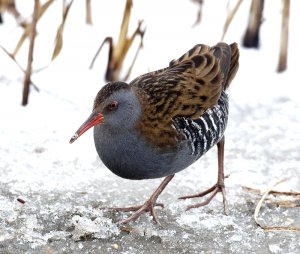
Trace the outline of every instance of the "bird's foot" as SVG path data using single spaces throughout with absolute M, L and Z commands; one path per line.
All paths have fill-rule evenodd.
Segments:
M 149 211 L 153 218 L 153 219 L 157 224 L 161 226 L 161 225 L 156 214 L 154 207 L 157 206 L 164 207 L 164 205 L 156 202 L 158 197 L 167 185 L 172 179 L 175 175 L 171 175 L 166 177 L 154 192 L 150 197 L 143 205 L 125 208 L 111 208 L 112 210 L 119 211 L 128 212 L 132 211 L 134 212 L 129 218 L 122 220 L 117 223 L 121 224 L 125 224 L 131 221 L 135 221 L 138 218 L 143 214 Z
M 122 220 L 117 223 L 121 224 L 125 224 L 131 221 L 135 221 L 137 219 L 143 214 L 149 212 L 152 216 L 154 221 L 159 225 L 161 225 L 156 214 L 154 207 L 157 206 L 164 208 L 164 205 L 161 203 L 156 203 L 156 199 L 151 199 L 150 197 L 150 199 L 146 201 L 143 205 L 129 207 L 123 208 L 119 207 L 111 208 L 108 209 L 120 212 L 134 212 L 131 216 L 126 219 Z
M 198 208 L 206 205 L 210 203 L 213 198 L 215 197 L 218 192 L 221 192 L 223 197 L 224 213 L 226 216 L 228 213 L 228 208 L 226 196 L 225 191 L 225 186 L 224 184 L 216 183 L 215 185 L 208 189 L 204 191 L 193 195 L 183 196 L 178 199 L 187 199 L 194 198 L 203 197 L 209 194 L 210 194 L 206 200 L 197 204 L 188 206 L 186 210 L 187 211 L 193 208 Z

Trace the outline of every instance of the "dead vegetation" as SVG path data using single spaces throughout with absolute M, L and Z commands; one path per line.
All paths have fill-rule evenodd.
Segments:
M 36 26 L 38 19 L 38 13 L 40 8 L 40 4 L 39 0 L 35 0 L 34 7 L 33 19 L 32 21 L 30 33 L 29 32 L 30 38 L 30 42 L 29 46 L 28 57 L 27 68 L 25 74 L 23 90 L 22 105 L 24 106 L 28 104 L 29 91 L 31 82 L 32 64 L 33 58 L 34 46 L 36 34 Z
M 263 19 L 263 14 L 264 0 L 253 0 L 250 9 L 248 24 L 246 31 L 243 38 L 243 46 L 249 48 L 258 48 L 259 46 L 259 35 L 260 27 L 262 23 Z
M 31 86 L 37 90 L 38 86 L 32 82 L 32 74 L 36 71 L 33 67 L 34 44 L 35 38 L 39 33 L 45 32 L 41 31 L 36 32 L 36 26 L 46 12 L 50 9 L 54 2 L 58 1 L 62 1 L 62 17 L 55 36 L 55 42 L 50 62 L 57 58 L 63 49 L 63 37 L 65 28 L 69 13 L 73 4 L 73 0 L 45 0 L 42 5 L 39 1 L 34 1 L 35 4 L 30 21 L 25 21 L 16 6 L 15 0 L 0 0 L 0 21 L 5 22 L 2 18 L 1 13 L 6 12 L 11 14 L 15 17 L 17 24 L 23 28 L 23 32 L 16 44 L 12 53 L 0 45 L 2 49 L 18 66 L 25 73 L 22 102 L 22 105 L 27 105 Z M 92 68 L 102 49 L 105 44 L 109 45 L 108 56 L 108 61 L 105 76 L 106 81 L 127 80 L 133 68 L 140 51 L 143 46 L 143 42 L 145 31 L 143 19 L 139 21 L 133 33 L 128 36 L 128 28 L 131 23 L 130 19 L 133 4 L 133 0 L 126 0 L 125 6 L 118 39 L 116 40 L 110 36 L 107 36 L 100 45 L 89 67 Z M 258 48 L 260 44 L 260 29 L 264 19 L 263 15 L 264 5 L 264 0 L 252 0 L 249 12 L 249 20 L 242 41 L 244 47 Z M 282 21 L 281 26 L 280 49 L 278 56 L 277 72 L 282 72 L 287 69 L 289 28 L 290 0 L 282 0 Z M 241 6 L 245 1 L 241 0 L 236 0 L 229 6 L 233 6 L 228 9 L 227 17 L 224 23 L 221 40 L 223 40 Z M 27 67 L 22 67 L 15 58 L 27 39 L 29 41 L 28 52 Z M 195 24 L 192 26 L 201 25 L 201 20 L 205 10 L 204 6 L 209 2 L 202 0 L 192 0 L 198 7 L 198 11 Z M 124 71 L 124 62 L 128 57 L 128 53 L 137 38 L 139 38 L 140 42 L 137 48 L 131 63 L 126 71 Z M 93 8 L 92 0 L 85 0 L 85 18 L 86 24 L 91 25 L 93 24 L 92 14 Z M 121 72 L 125 73 L 123 77 L 119 76 Z
M 17 23 L 21 26 L 25 28 L 27 25 L 26 21 L 23 18 L 20 14 L 16 7 L 15 0 L 0 0 L 0 24 L 4 22 L 2 18 L 2 13 L 7 12 L 14 16 L 14 19 L 15 17 Z
M 290 1 L 291 0 L 283 0 L 282 2 L 283 6 L 282 13 L 281 35 L 280 40 L 280 49 L 278 63 L 277 72 L 282 72 L 286 70 L 287 68 L 288 48 L 289 29 Z
M 105 42 L 109 44 L 109 53 L 107 68 L 105 78 L 107 81 L 120 80 L 127 80 L 138 56 L 140 50 L 143 46 L 143 39 L 145 31 L 142 27 L 144 21 L 139 21 L 136 29 L 132 35 L 128 37 L 128 30 L 132 5 L 132 0 L 127 0 L 120 29 L 119 37 L 115 45 L 112 37 L 106 37 L 100 46 L 91 64 L 91 69 Z M 49 0 L 41 5 L 39 0 L 35 0 L 34 9 L 32 16 L 32 21 L 28 23 L 23 22 L 19 24 L 24 28 L 24 30 L 17 43 L 12 53 L 11 53 L 2 46 L 0 45 L 2 49 L 17 65 L 25 74 L 24 81 L 22 103 L 23 106 L 27 105 L 30 91 L 31 84 L 38 91 L 38 87 L 32 81 L 32 73 L 34 72 L 32 64 L 33 60 L 35 38 L 37 34 L 36 29 L 37 24 L 43 16 L 55 1 L 53 0 Z M 63 0 L 62 16 L 62 20 L 57 30 L 54 48 L 51 61 L 58 57 L 63 47 L 63 37 L 65 24 L 73 2 L 73 0 L 68 2 Z M 128 69 L 125 77 L 121 78 L 120 73 L 122 69 L 125 58 L 134 41 L 139 35 L 140 39 L 140 43 L 131 64 Z M 19 51 L 27 39 L 29 39 L 28 57 L 26 70 L 17 62 L 16 57 Z M 16 19 L 19 19 L 20 15 L 16 9 L 14 0 L 0 0 L 0 12 L 8 11 L 14 15 Z M 91 0 L 86 0 L 86 23 L 92 26 L 92 5 Z
M 194 3 L 198 4 L 198 9 L 199 7 L 196 20 L 194 24 L 193 23 L 193 27 L 200 24 L 202 19 L 203 8 L 204 0 L 192 0 Z
M 108 81 L 127 80 L 130 74 L 140 50 L 143 46 L 143 38 L 146 30 L 141 28 L 144 21 L 139 21 L 137 27 L 132 35 L 128 37 L 128 29 L 130 21 L 130 17 L 132 5 L 132 0 L 127 0 L 126 3 L 123 15 L 123 19 L 121 24 L 119 36 L 115 45 L 112 37 L 106 37 L 101 44 L 94 57 L 90 65 L 90 68 L 93 68 L 94 63 L 100 52 L 102 48 L 106 43 L 109 45 L 108 60 L 105 78 L 107 82 Z M 120 78 L 120 73 L 125 59 L 129 49 L 130 49 L 134 41 L 137 36 L 140 36 L 140 43 L 132 62 L 124 78 Z
M 264 0 L 252 0 L 250 9 L 249 14 L 249 19 L 248 23 L 243 39 L 242 45 L 247 48 L 259 48 L 260 42 L 260 28 L 263 23 L 264 18 L 263 15 L 264 4 Z M 287 68 L 288 48 L 289 26 L 290 4 L 290 0 L 282 0 L 282 22 L 281 26 L 280 47 L 280 51 L 278 55 L 278 63 L 277 72 L 284 72 Z M 243 1 L 244 0 L 237 0 L 234 7 L 228 11 L 227 17 L 225 23 L 221 40 L 223 40 L 230 25 L 237 12 Z M 274 39 L 271 43 L 278 38 L 272 38 Z
M 300 226 L 282 226 L 280 225 L 276 226 L 270 225 L 266 225 L 261 222 L 259 215 L 261 209 L 264 203 L 268 203 L 272 206 L 276 206 L 288 208 L 296 208 L 300 207 L 300 192 L 295 192 L 277 191 L 273 190 L 276 186 L 282 183 L 287 181 L 289 179 L 282 179 L 269 186 L 266 191 L 262 192 L 261 190 L 255 189 L 248 187 L 242 186 L 243 190 L 250 193 L 261 196 L 255 208 L 254 215 L 254 220 L 258 226 L 266 231 L 300 231 Z M 287 196 L 293 199 L 277 200 L 277 196 Z M 287 223 L 292 223 L 294 220 L 291 218 L 286 218 Z M 267 198 L 273 195 L 273 198 Z

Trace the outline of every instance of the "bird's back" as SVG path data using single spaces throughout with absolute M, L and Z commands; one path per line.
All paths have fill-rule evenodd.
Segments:
M 139 124 L 138 129 L 142 136 L 146 137 L 149 143 L 162 149 L 171 149 L 177 146 L 176 140 L 180 138 L 177 131 L 173 127 L 173 121 L 177 118 L 183 118 L 193 120 L 199 119 L 207 110 L 213 108 L 219 101 L 222 91 L 227 89 L 231 81 L 237 72 L 238 66 L 239 51 L 236 43 L 229 45 L 225 43 L 218 43 L 215 47 L 210 47 L 205 45 L 199 44 L 194 47 L 178 59 L 170 62 L 169 67 L 143 75 L 137 78 L 130 83 L 140 99 L 142 110 L 142 118 Z

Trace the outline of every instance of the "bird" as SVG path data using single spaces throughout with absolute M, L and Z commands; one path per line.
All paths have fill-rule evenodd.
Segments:
M 228 44 L 224 42 L 220 42 L 213 46 L 202 44 L 197 44 L 179 58 L 171 61 L 168 67 L 141 75 L 128 83 L 121 81 L 110 82 L 103 86 L 97 94 L 94 100 L 93 109 L 91 114 L 70 139 L 71 144 L 90 128 L 94 126 L 94 141 L 96 150 L 100 158 L 106 167 L 119 177 L 131 180 L 165 178 L 145 203 L 141 205 L 122 208 L 111 208 L 116 211 L 132 212 L 128 218 L 118 221 L 122 224 L 137 220 L 141 215 L 149 212 L 155 222 L 160 225 L 155 206 L 164 206 L 156 200 L 177 172 L 187 168 L 214 146 L 217 145 L 218 161 L 218 175 L 217 182 L 210 188 L 197 194 L 179 197 L 183 199 L 195 198 L 207 196 L 204 201 L 187 207 L 187 210 L 207 205 L 220 191 L 223 197 L 224 214 L 228 214 L 228 207 L 225 193 L 224 174 L 224 150 L 225 138 L 224 133 L 227 125 L 229 101 L 227 91 L 238 70 L 239 64 L 239 51 L 237 43 Z

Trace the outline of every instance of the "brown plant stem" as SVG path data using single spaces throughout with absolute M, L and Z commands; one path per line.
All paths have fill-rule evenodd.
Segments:
M 258 48 L 259 46 L 259 34 L 260 28 L 263 18 L 263 16 L 264 0 L 252 0 L 251 8 L 250 9 L 248 25 L 245 33 L 243 39 L 243 46 L 249 48 Z
M 198 26 L 196 25 L 200 24 L 202 17 L 203 8 L 204 0 L 191 0 L 194 2 L 198 4 L 199 6 L 199 7 L 196 20 L 194 24 L 193 23 L 193 27 Z
M 0 45 L 0 48 L 14 61 L 21 71 L 25 74 L 26 72 L 18 62 L 12 54 L 7 51 L 4 47 Z M 29 81 L 31 82 L 31 84 L 37 92 L 39 92 L 39 88 L 31 81 L 33 80 Z
M 128 36 L 128 30 L 130 18 L 132 4 L 132 0 L 127 0 L 124 11 L 119 36 L 116 44 L 113 44 L 113 41 L 112 37 L 106 37 L 100 46 L 93 59 L 90 65 L 90 69 L 93 67 L 94 63 L 100 52 L 104 44 L 108 44 L 109 48 L 108 62 L 105 76 L 105 80 L 107 81 L 126 80 L 129 76 L 137 57 L 140 50 L 143 46 L 143 40 L 145 29 L 141 28 L 143 21 L 139 21 L 137 28 L 131 36 Z M 136 53 L 126 75 L 125 74 L 125 79 L 120 78 L 120 74 L 124 60 L 128 52 L 132 45 L 134 40 L 137 36 L 141 36 L 141 41 Z
M 272 189 L 279 184 L 286 181 L 288 179 L 286 178 L 281 180 L 280 180 L 268 188 L 262 196 L 255 209 L 254 215 L 254 219 L 257 225 L 261 228 L 266 231 L 300 231 L 300 227 L 296 226 L 271 226 L 263 225 L 259 220 L 259 213 L 261 208 L 264 201 L 267 197 Z
M 223 41 L 227 32 L 228 29 L 234 17 L 243 1 L 244 0 L 238 0 L 236 4 L 233 9 L 228 12 L 227 16 L 223 29 L 223 33 L 221 37 L 221 41 Z
M 31 24 L 26 25 L 26 26 L 23 33 L 18 42 L 14 50 L 13 55 L 14 56 L 16 56 L 19 50 L 23 44 L 26 38 L 30 36 L 32 28 L 33 22 L 29 23 Z M 49 0 L 39 7 L 38 11 L 37 20 L 39 20 L 43 15 L 49 7 L 54 1 L 55 0 Z
M 269 194 L 277 196 L 283 195 L 281 196 L 300 196 L 300 192 L 283 191 L 279 191 L 271 190 L 270 189 Z M 253 188 L 245 186 L 242 186 L 242 189 L 247 192 L 249 192 L 255 194 L 261 195 L 262 193 L 262 191 L 258 189 Z
M 107 43 L 108 43 L 109 47 L 108 66 L 111 61 L 112 57 L 113 44 L 113 40 L 112 37 L 106 37 L 100 46 L 92 60 L 90 65 L 89 68 L 92 69 L 96 60 L 96 59 L 98 56 L 103 46 Z
M 282 17 L 280 46 L 279 59 L 278 61 L 277 72 L 282 72 L 286 70 L 287 68 L 287 63 L 288 47 L 289 27 L 289 20 L 290 4 L 290 0 L 283 0 L 282 2 L 283 6 Z
M 86 0 L 86 23 L 90 25 L 92 25 L 92 21 L 91 10 L 91 0 Z
M 38 13 L 40 5 L 40 4 L 39 0 L 35 0 L 34 7 L 33 17 L 32 24 L 32 30 L 30 36 L 30 42 L 28 54 L 28 58 L 27 67 L 24 80 L 23 94 L 22 101 L 22 106 L 26 106 L 28 104 L 28 100 L 30 88 L 31 81 L 32 65 L 33 59 L 34 45 L 36 34 L 36 26 L 38 18 Z

